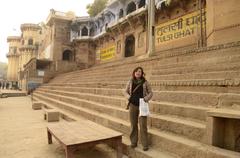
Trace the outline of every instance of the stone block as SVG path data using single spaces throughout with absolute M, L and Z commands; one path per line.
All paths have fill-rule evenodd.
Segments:
M 59 121 L 60 113 L 57 111 L 53 109 L 47 109 L 46 112 L 45 116 L 46 114 L 46 118 L 47 122 L 55 122 Z
M 33 102 L 32 105 L 32 109 L 35 110 L 41 110 L 42 109 L 42 105 L 44 105 L 40 102 Z

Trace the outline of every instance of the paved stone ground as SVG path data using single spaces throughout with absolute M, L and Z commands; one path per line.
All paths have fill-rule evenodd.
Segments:
M 0 158 L 65 158 L 65 153 L 61 146 L 53 139 L 53 144 L 48 146 L 47 142 L 47 134 L 46 129 L 47 123 L 43 119 L 42 111 L 33 111 L 31 108 L 31 102 L 30 97 L 18 97 L 14 98 L 0 99 Z M 96 147 L 79 151 L 76 152 L 76 158 L 115 158 L 116 154 L 114 150 L 110 148 L 105 145 L 98 145 Z
M 0 89 L 0 92 L 3 93 L 25 93 L 27 92 L 16 90 L 12 90 L 4 89 Z

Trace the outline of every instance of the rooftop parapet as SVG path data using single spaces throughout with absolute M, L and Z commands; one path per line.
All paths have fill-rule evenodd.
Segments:
M 26 23 L 21 25 L 21 30 L 22 32 L 28 30 L 36 31 L 41 29 L 41 28 L 38 24 Z
M 71 21 L 76 17 L 74 12 L 68 12 L 64 13 L 66 12 L 55 11 L 53 8 L 52 10 L 51 8 L 50 13 L 47 18 L 46 23 L 48 25 L 50 25 L 54 19 L 68 20 Z
M 9 42 L 13 42 L 17 41 L 20 42 L 21 41 L 21 37 L 19 36 L 8 36 L 7 39 L 8 44 Z

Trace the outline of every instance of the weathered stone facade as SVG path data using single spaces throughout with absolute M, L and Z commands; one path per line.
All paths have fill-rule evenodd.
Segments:
M 8 37 L 7 42 L 8 40 L 9 46 L 9 53 L 7 54 L 8 60 L 8 65 L 7 80 L 11 82 L 17 82 L 18 80 L 18 73 L 19 59 L 18 61 L 19 55 L 20 53 L 18 49 L 21 43 L 21 38 L 19 37 Z
M 20 46 L 10 42 L 10 49 L 17 48 L 18 55 L 13 55 L 13 53 L 9 53 L 9 81 L 19 81 L 20 88 L 23 83 L 26 88 L 26 84 L 22 82 L 24 65 L 33 58 L 44 60 L 48 60 L 52 62 L 52 66 L 55 71 L 62 72 L 59 68 L 64 66 L 67 62 L 76 67 L 71 66 L 70 70 L 74 67 L 79 69 L 91 67 L 96 64 L 109 62 L 124 59 L 128 57 L 134 57 L 143 58 L 147 57 L 151 48 L 154 47 L 154 52 L 150 55 L 168 55 L 169 50 L 173 52 L 183 50 L 187 50 L 231 42 L 240 40 L 238 36 L 239 32 L 238 16 L 240 3 L 236 0 L 224 1 L 171 0 L 155 0 L 156 11 L 150 15 L 155 15 L 153 26 L 154 37 L 149 34 L 148 16 L 149 12 L 149 1 L 145 0 L 129 0 L 123 1 L 111 0 L 105 9 L 95 17 L 77 17 L 71 12 L 65 13 L 53 10 L 51 10 L 46 22 L 46 24 L 42 23 L 38 25 L 30 24 L 24 24 L 21 26 L 22 34 Z M 18 69 L 18 79 L 17 79 L 16 69 Z M 151 45 L 150 38 L 154 39 Z M 15 68 L 18 63 L 19 67 Z
M 154 158 L 158 157 L 185 158 L 240 158 L 240 135 L 239 131 L 240 117 L 240 74 L 239 70 L 240 50 L 239 21 L 240 1 L 234 0 L 225 1 L 221 0 L 166 0 L 145 1 L 141 0 L 111 0 L 103 11 L 95 17 L 77 17 L 71 13 L 63 13 L 51 10 L 47 23 L 41 25 L 42 35 L 37 58 L 33 58 L 24 66 L 25 82 L 35 77 L 38 69 L 57 76 L 48 83 L 38 88 L 33 95 L 33 100 L 40 101 L 47 107 L 57 109 L 65 116 L 72 118 L 82 117 L 123 133 L 125 138 L 123 143 L 126 153 L 132 157 Z M 149 124 L 149 138 L 152 152 L 143 152 L 139 149 L 133 150 L 129 148 L 129 142 L 130 127 L 128 111 L 125 110 L 126 100 L 123 96 L 122 91 L 130 77 L 133 69 L 141 65 L 147 74 L 146 78 L 151 85 L 154 93 L 150 106 L 151 114 L 148 119 Z M 11 37 L 9 41 L 12 47 L 17 47 L 20 38 Z M 20 56 L 24 56 L 24 52 L 34 50 L 29 47 L 20 48 L 18 52 Z M 57 74 L 75 69 L 84 69 L 63 74 Z M 151 12 L 149 8 L 150 3 L 154 5 L 155 11 Z M 10 56 L 16 51 L 10 51 L 8 59 L 14 59 Z M 149 21 L 149 13 L 156 16 Z

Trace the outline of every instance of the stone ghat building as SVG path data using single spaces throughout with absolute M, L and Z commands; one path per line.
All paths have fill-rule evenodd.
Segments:
M 111 0 L 103 11 L 95 17 L 78 17 L 71 13 L 63 13 L 52 10 L 45 24 L 41 24 L 42 37 L 38 47 L 37 56 L 24 65 L 23 76 L 26 88 L 29 88 L 29 82 L 33 83 L 39 81 L 46 83 L 33 92 L 33 100 L 40 101 L 47 107 L 59 110 L 64 118 L 70 118 L 83 117 L 102 125 L 124 133 L 123 147 L 125 153 L 132 157 L 155 158 L 240 158 L 240 152 L 240 76 L 239 65 L 240 53 L 240 15 L 240 1 L 234 0 L 209 0 L 205 1 L 195 0 L 173 0 L 169 1 L 159 0 L 151 1 L 137 0 Z M 126 102 L 122 92 L 131 75 L 132 70 L 138 66 L 142 66 L 153 89 L 154 95 L 150 105 L 151 114 L 148 120 L 149 129 L 150 151 L 144 152 L 138 148 L 132 150 L 129 145 L 130 126 L 128 112 L 125 108 Z
M 239 2 L 233 1 L 228 3 L 220 1 L 188 0 L 155 0 L 154 2 L 145 0 L 111 0 L 103 11 L 94 17 L 77 17 L 73 12 L 64 13 L 52 10 L 47 18 L 46 23 L 34 24 L 23 24 L 21 27 L 22 33 L 22 37 L 8 37 L 9 47 L 8 60 L 9 58 L 8 80 L 14 84 L 18 83 L 19 88 L 25 90 L 29 90 L 29 84 L 40 83 L 46 82 L 57 74 L 77 69 L 87 68 L 97 64 L 115 61 L 125 59 L 130 57 L 137 58 L 144 58 L 153 55 L 167 55 L 171 52 L 182 50 L 191 50 L 191 49 L 238 41 L 239 28 L 237 22 L 237 12 L 235 6 Z M 225 4 L 229 12 L 225 12 L 221 4 Z M 41 60 L 37 67 L 35 60 Z M 149 2 L 154 3 L 149 10 L 150 6 Z

